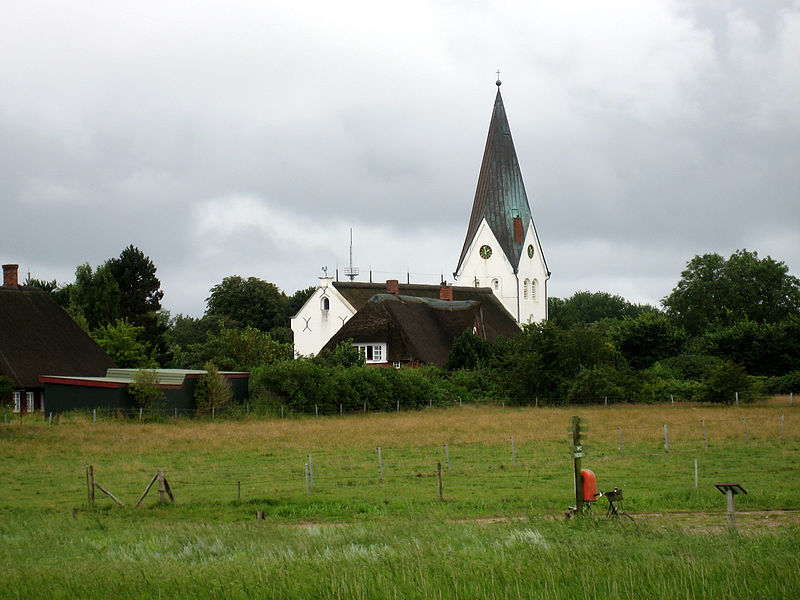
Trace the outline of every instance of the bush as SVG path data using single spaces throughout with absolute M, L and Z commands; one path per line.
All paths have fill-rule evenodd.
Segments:
M 562 396 L 569 402 L 592 402 L 606 397 L 618 400 L 628 399 L 637 394 L 639 386 L 636 373 L 628 368 L 619 368 L 606 364 L 600 364 L 588 368 L 583 366 L 579 372 L 564 385 L 564 392 Z
M 224 376 L 220 375 L 215 365 L 208 361 L 204 366 L 206 372 L 199 377 L 196 385 L 194 394 L 198 411 L 201 412 L 207 412 L 224 406 L 232 399 L 232 392 L 230 384 Z
M 752 383 L 745 370 L 741 365 L 729 361 L 713 369 L 702 382 L 702 399 L 709 402 L 726 403 L 733 403 L 736 392 L 745 393 L 750 391 Z
M 763 393 L 774 394 L 787 394 L 795 392 L 800 392 L 800 371 L 794 371 L 782 376 L 766 378 L 762 378 L 761 387 Z
M 129 394 L 133 396 L 136 406 L 150 412 L 158 412 L 163 406 L 166 399 L 164 393 L 159 387 L 158 376 L 156 370 L 140 369 L 133 375 L 132 382 L 128 388 Z

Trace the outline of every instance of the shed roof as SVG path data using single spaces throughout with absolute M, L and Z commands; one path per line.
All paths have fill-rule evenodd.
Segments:
M 24 286 L 1 286 L 0 291 L 0 374 L 9 376 L 18 387 L 31 388 L 41 387 L 39 376 L 49 372 L 69 375 L 103 376 L 107 369 L 116 367 L 113 361 L 97 344 L 47 293 L 37 288 Z

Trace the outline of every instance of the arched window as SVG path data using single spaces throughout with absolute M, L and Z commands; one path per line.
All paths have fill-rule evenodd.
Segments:
M 537 296 L 538 281 L 535 278 L 532 282 L 531 289 L 531 300 L 536 300 Z
M 330 310 L 330 302 L 328 297 L 324 295 L 321 299 L 321 310 L 326 311 Z
M 523 288 L 523 299 L 527 301 L 529 299 L 531 283 L 529 279 L 525 279 L 524 281 Z
M 492 280 L 492 289 L 495 291 L 500 291 L 500 284 L 499 279 L 496 278 Z

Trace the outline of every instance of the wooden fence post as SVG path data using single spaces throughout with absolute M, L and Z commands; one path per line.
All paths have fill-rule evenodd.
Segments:
M 159 503 L 163 503 L 165 500 L 166 489 L 164 476 L 163 471 L 161 467 L 159 467 L 157 473 L 158 486 L 159 498 Z
M 94 507 L 94 487 L 93 466 L 88 464 L 86 468 L 87 488 L 88 500 L 90 507 Z
M 665 452 L 669 454 L 669 442 L 668 425 L 664 423 L 664 427 L 665 447 Z

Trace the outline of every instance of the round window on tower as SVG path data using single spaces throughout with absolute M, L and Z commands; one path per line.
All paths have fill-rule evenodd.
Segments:
M 479 252 L 480 256 L 484 259 L 488 259 L 492 256 L 492 251 L 491 247 L 487 245 L 483 245 L 479 250 Z

